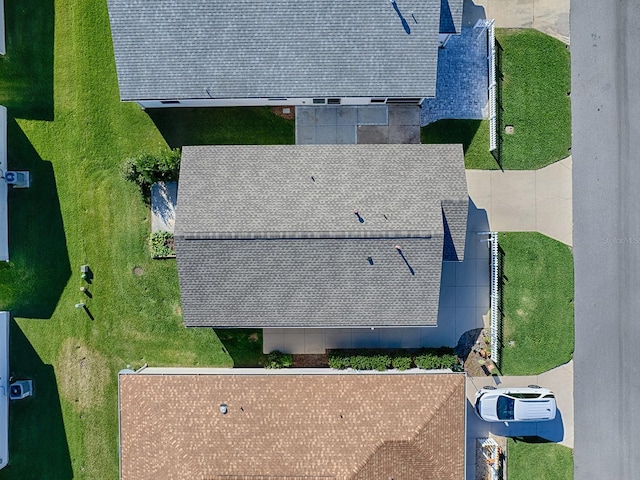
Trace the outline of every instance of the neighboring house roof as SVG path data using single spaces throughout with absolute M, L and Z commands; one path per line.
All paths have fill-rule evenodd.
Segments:
M 461 33 L 463 9 L 464 0 L 441 0 L 440 32 L 441 33 Z
M 465 471 L 465 380 L 463 374 L 399 373 L 375 374 L 246 374 L 230 372 L 226 374 L 199 374 L 198 369 L 185 369 L 192 374 L 120 374 L 119 381 L 121 476 L 123 480 L 153 480 L 157 478 L 231 480 L 323 479 L 346 480 L 374 479 L 415 480 L 463 480 Z M 227 414 L 220 413 L 220 404 L 227 404 Z
M 217 146 L 183 147 L 175 231 L 175 239 L 184 319 L 187 326 L 285 327 L 396 326 L 437 325 L 442 255 L 447 259 L 463 260 L 468 202 L 462 147 L 458 145 L 289 145 L 281 146 Z
M 296 97 L 435 97 L 441 0 L 398 0 L 395 4 L 387 0 L 327 0 L 322 2 L 291 0 L 238 0 L 233 2 L 212 0 L 108 0 L 109 12 L 121 100 Z

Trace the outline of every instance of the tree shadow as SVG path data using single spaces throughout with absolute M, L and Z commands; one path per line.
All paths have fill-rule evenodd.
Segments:
M 171 148 L 180 148 L 186 145 L 212 145 L 237 144 L 242 145 L 257 144 L 295 144 L 295 129 L 293 120 L 284 119 L 275 115 L 266 107 L 234 107 L 182 108 L 173 108 L 145 109 L 147 113 Z
M 13 117 L 38 120 L 53 120 L 54 115 L 53 84 L 54 34 L 55 14 L 53 0 L 24 0 L 19 2 L 5 2 L 6 54 L 0 58 L 0 95 L 0 102 L 11 110 Z
M 10 169 L 30 170 L 32 180 L 31 187 L 23 190 L 10 190 L 8 198 L 10 263 L 0 270 L 0 283 L 5 285 L 5 295 L 0 306 L 18 316 L 32 318 L 50 318 L 71 274 L 65 234 L 52 163 L 41 159 L 14 119 L 8 119 L 8 151 Z
M 213 329 L 224 347 L 225 352 L 233 359 L 234 367 L 262 367 L 264 358 L 262 350 L 262 330 L 258 329 Z
M 2 479 L 47 478 L 65 480 L 73 478 L 73 472 L 63 419 L 55 374 L 53 365 L 44 364 L 16 322 L 12 320 L 10 326 L 10 355 L 11 375 L 17 379 L 34 379 L 34 395 L 25 399 L 12 402 L 10 406 L 9 424 L 10 432 L 10 451 L 9 464 L 2 472 Z

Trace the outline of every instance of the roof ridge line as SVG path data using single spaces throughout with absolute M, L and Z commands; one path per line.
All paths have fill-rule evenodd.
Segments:
M 288 240 L 321 239 L 334 240 L 355 239 L 382 239 L 422 238 L 427 239 L 444 235 L 444 227 L 443 229 L 421 230 L 374 231 L 366 232 L 324 231 L 309 231 L 305 232 L 295 231 L 228 232 L 185 232 L 175 233 L 175 237 L 184 240 Z

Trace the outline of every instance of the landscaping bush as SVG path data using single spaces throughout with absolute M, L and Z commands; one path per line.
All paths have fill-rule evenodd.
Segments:
M 126 159 L 122 166 L 122 174 L 125 180 L 133 182 L 145 189 L 150 189 L 151 185 L 156 182 L 178 181 L 181 155 L 179 149 L 166 150 L 160 150 L 157 154 L 143 153 L 135 157 Z
M 265 362 L 264 367 L 268 369 L 274 369 L 287 368 L 293 366 L 293 358 L 291 354 L 283 353 L 279 351 L 275 350 L 268 354 Z
M 412 355 L 405 350 L 374 349 L 352 350 L 334 350 L 329 352 L 328 363 L 330 368 L 343 370 L 350 368 L 357 370 L 373 370 L 382 371 L 392 368 L 403 371 L 415 366 L 424 369 L 451 369 L 455 371 L 461 371 L 458 359 L 453 349 L 446 347 L 441 347 L 436 349 L 422 349 Z
M 171 257 L 175 256 L 174 243 L 174 237 L 173 233 L 166 231 L 158 231 L 152 233 L 149 240 L 150 251 L 153 258 L 158 258 Z
M 452 349 L 442 347 L 437 349 L 426 349 L 415 355 L 414 360 L 416 367 L 427 370 L 438 369 L 453 369 L 457 366 L 458 362 L 457 356 L 455 354 Z
M 411 368 L 413 362 L 411 356 L 404 355 L 400 355 L 392 358 L 392 364 L 393 368 L 402 371 Z

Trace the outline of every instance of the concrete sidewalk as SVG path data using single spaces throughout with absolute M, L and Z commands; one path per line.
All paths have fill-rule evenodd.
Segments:
M 489 432 L 499 436 L 539 436 L 573 449 L 574 443 L 574 413 L 573 390 L 573 360 L 566 364 L 539 375 L 529 376 L 473 377 L 467 377 L 468 418 L 467 427 L 467 438 L 468 446 L 474 446 L 476 438 L 486 437 Z M 555 421 L 518 424 L 512 422 L 508 427 L 502 423 L 488 423 L 478 418 L 473 410 L 473 402 L 476 391 L 487 385 L 492 385 L 497 387 L 538 385 L 552 390 L 556 396 L 558 411 Z M 468 459 L 469 462 L 476 459 Z
M 571 246 L 573 241 L 572 194 L 572 157 L 565 159 L 538 170 L 520 171 L 466 170 L 469 195 L 478 208 L 486 210 L 489 222 L 489 228 L 494 231 L 537 231 Z
M 476 5 L 483 5 L 487 19 L 495 19 L 497 27 L 506 28 L 535 28 L 568 44 L 570 43 L 570 24 L 569 20 L 570 6 L 570 0 L 477 0 Z M 473 7 L 473 2 L 466 0 L 463 8 Z

